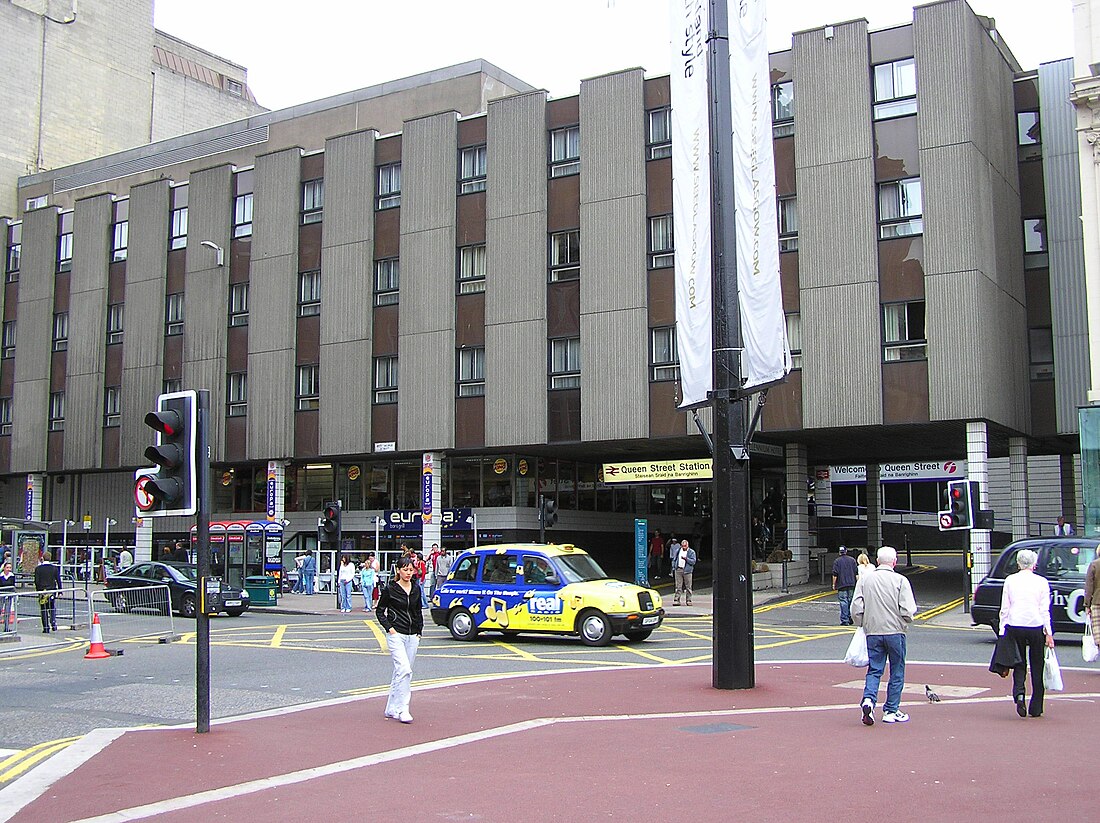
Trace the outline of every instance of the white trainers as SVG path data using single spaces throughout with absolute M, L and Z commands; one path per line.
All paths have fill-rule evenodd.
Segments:
M 864 698 L 860 704 L 862 712 L 862 723 L 867 726 L 872 726 L 875 721 L 873 716 L 874 704 L 870 698 Z
M 909 715 L 900 711 L 894 712 L 884 712 L 882 719 L 884 723 L 901 723 L 909 721 Z
M 385 719 L 399 719 L 399 714 L 391 712 L 387 710 L 384 714 Z
M 400 713 L 398 717 L 401 723 L 409 724 L 413 722 L 413 718 L 407 710 Z

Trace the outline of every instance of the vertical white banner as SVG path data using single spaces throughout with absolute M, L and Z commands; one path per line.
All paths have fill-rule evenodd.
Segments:
M 672 106 L 673 234 L 676 249 L 675 267 L 676 340 L 681 374 L 682 408 L 706 403 L 712 386 L 712 299 L 711 182 L 706 38 L 709 28 L 709 3 L 704 0 L 670 0 L 673 57 L 670 83 Z
M 786 334 L 780 279 L 771 106 L 769 55 L 767 50 L 765 0 L 739 0 L 730 16 L 730 46 L 731 92 L 734 157 L 738 293 L 744 351 L 740 368 L 745 388 L 765 385 L 782 379 L 791 370 L 791 357 Z

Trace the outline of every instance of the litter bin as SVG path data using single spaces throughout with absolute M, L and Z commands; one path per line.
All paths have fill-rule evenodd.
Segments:
M 278 580 L 272 576 L 260 575 L 247 577 L 244 581 L 244 587 L 248 594 L 251 606 L 272 606 L 277 604 Z

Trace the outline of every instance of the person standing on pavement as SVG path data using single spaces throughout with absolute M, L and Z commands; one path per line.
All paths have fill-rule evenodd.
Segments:
M 661 533 L 658 529 L 654 534 L 650 542 L 648 554 L 648 567 L 651 582 L 657 580 L 661 575 L 662 560 L 664 552 L 664 542 Z
M 315 579 L 317 566 L 316 559 L 311 552 L 305 556 L 302 567 L 302 572 L 304 579 L 304 594 L 313 596 L 314 592 Z
M 697 559 L 696 551 L 690 547 L 689 542 L 685 539 L 674 547 L 672 560 L 675 586 L 674 605 L 680 605 L 682 591 L 685 597 L 685 604 L 691 606 L 693 572 Z
M 2 619 L 3 632 L 8 632 L 17 628 L 17 617 L 15 606 L 17 596 L 16 587 L 17 579 L 14 573 L 9 558 L 5 557 L 0 573 L 0 619 Z
M 1013 669 L 1013 700 L 1019 717 L 1039 717 L 1043 714 L 1044 692 L 1043 674 L 1045 665 L 1044 647 L 1054 648 L 1050 609 L 1050 586 L 1046 579 L 1034 573 L 1037 552 L 1025 549 L 1017 554 L 1018 571 L 1005 578 L 999 615 L 1000 633 L 1015 642 L 1021 660 Z M 1031 669 L 1032 698 L 1028 706 L 1025 695 L 1025 680 L 1029 664 Z
M 1100 638 L 1100 557 L 1096 557 L 1087 568 L 1085 579 L 1085 592 L 1083 602 L 1083 606 L 1090 619 L 1094 639 Z
M 1064 516 L 1059 516 L 1057 519 L 1055 529 L 1055 536 L 1065 537 L 1072 536 L 1076 533 L 1072 524 L 1066 522 Z
M 377 578 L 378 565 L 373 552 L 369 552 L 366 557 L 365 561 L 361 564 L 359 573 L 361 590 L 364 600 L 364 612 L 370 611 L 374 605 L 374 600 L 373 596 Z
M 839 555 L 833 564 L 831 573 L 832 577 L 832 587 L 836 591 L 840 609 L 840 625 L 852 625 L 850 607 L 858 576 L 858 564 L 848 553 L 848 548 L 842 545 L 839 549 Z
M 421 596 L 413 558 L 406 555 L 396 562 L 396 576 L 382 590 L 376 609 L 376 615 L 385 632 L 393 666 L 389 695 L 384 715 L 387 719 L 397 719 L 404 723 L 414 722 L 409 710 L 411 695 L 412 669 L 423 628 L 423 612 L 419 605 Z
M 918 609 L 908 579 L 894 571 L 897 560 L 896 549 L 884 545 L 877 552 L 877 568 L 861 580 L 851 607 L 851 614 L 857 626 L 863 627 L 866 634 L 869 662 L 861 708 L 863 725 L 874 725 L 874 711 L 881 679 L 888 660 L 890 672 L 882 718 L 885 723 L 907 722 L 910 716 L 899 709 L 904 682 L 906 647 L 906 632 Z
M 134 564 L 133 555 L 128 548 L 124 547 L 119 555 L 118 564 L 118 572 L 128 568 Z
M 352 612 L 351 603 L 351 597 L 352 585 L 355 575 L 355 567 L 351 564 L 350 559 L 345 553 L 341 558 L 341 562 L 338 572 L 337 580 L 339 588 L 339 603 L 341 612 L 348 613 Z
M 49 551 L 43 551 L 41 562 L 36 566 L 34 574 L 35 588 L 39 593 L 40 611 L 43 633 L 57 632 L 55 596 L 62 587 L 62 582 L 59 568 L 51 562 L 51 555 Z
M 414 553 L 414 566 L 421 593 L 421 608 L 427 608 L 428 604 L 427 599 L 427 591 L 426 587 L 427 581 L 428 566 L 423 557 L 420 551 Z
M 432 574 L 432 595 L 446 582 L 451 566 L 451 559 L 447 553 L 443 550 L 436 547 L 431 560 Z

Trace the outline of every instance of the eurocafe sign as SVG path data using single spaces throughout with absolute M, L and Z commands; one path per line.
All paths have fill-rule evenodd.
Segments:
M 602 467 L 602 481 L 607 484 L 709 481 L 713 476 L 711 458 L 699 459 L 612 463 L 605 463 Z

